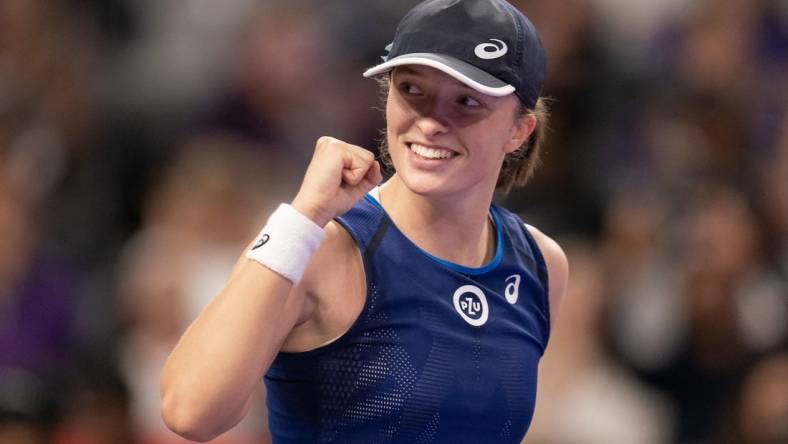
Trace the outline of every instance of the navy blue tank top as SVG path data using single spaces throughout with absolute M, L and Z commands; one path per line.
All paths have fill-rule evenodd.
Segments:
M 496 229 L 496 255 L 484 268 L 468 268 L 444 261 L 420 249 L 399 231 L 378 202 L 368 195 L 337 220 L 354 238 L 362 254 L 367 286 L 366 302 L 357 320 L 345 334 L 328 345 L 303 353 L 279 353 L 265 377 L 270 428 L 274 443 L 519 443 L 528 429 L 534 408 L 538 364 L 549 336 L 549 309 L 547 295 L 547 268 L 536 244 L 519 217 L 494 204 L 490 210 Z

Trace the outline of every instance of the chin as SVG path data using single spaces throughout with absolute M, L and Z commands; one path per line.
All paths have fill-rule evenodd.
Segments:
M 405 168 L 404 171 L 397 170 L 397 175 L 402 183 L 406 186 L 409 191 L 420 196 L 432 196 L 437 197 L 450 195 L 457 192 L 456 188 L 457 184 L 445 177 L 441 177 L 436 175 L 417 171 L 408 171 Z

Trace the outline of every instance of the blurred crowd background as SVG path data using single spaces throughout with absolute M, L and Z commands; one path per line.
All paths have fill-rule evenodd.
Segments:
M 164 444 L 184 442 L 165 429 L 158 415 L 158 376 L 164 359 L 188 323 L 223 283 L 240 251 L 260 227 L 271 207 L 294 196 L 317 138 L 326 134 L 375 150 L 382 122 L 375 82 L 361 78 L 362 70 L 378 62 L 399 18 L 416 0 L 0 0 L 0 444 Z M 788 443 L 788 0 L 523 0 L 514 2 L 537 24 L 550 57 L 546 95 L 552 98 L 552 131 L 534 182 L 500 200 L 564 245 L 571 264 L 570 286 L 541 369 L 537 411 L 525 444 Z M 242 444 L 268 442 L 262 388 L 259 405 L 241 425 L 215 442 Z

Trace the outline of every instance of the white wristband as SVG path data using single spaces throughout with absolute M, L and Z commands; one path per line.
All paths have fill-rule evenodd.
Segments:
M 294 285 L 299 282 L 311 257 L 322 243 L 326 235 L 324 230 L 308 218 L 288 204 L 281 204 L 278 208 L 272 213 L 253 245 L 246 253 L 247 258 L 254 260 L 291 281 Z

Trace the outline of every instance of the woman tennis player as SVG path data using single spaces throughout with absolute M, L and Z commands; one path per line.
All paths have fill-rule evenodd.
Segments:
M 190 326 L 166 362 L 161 379 L 162 415 L 170 428 L 189 439 L 208 440 L 235 426 L 244 416 L 261 378 L 265 379 L 270 428 L 274 443 L 445 443 L 520 442 L 528 428 L 534 409 L 538 362 L 547 344 L 551 322 L 566 285 L 569 266 L 557 243 L 492 201 L 495 192 L 525 184 L 536 163 L 547 117 L 541 94 L 545 68 L 544 49 L 530 20 L 504 0 L 428 0 L 415 7 L 400 21 L 386 61 L 363 74 L 378 79 L 386 90 L 386 133 L 381 157 L 392 164 L 395 173 L 381 186 L 381 166 L 370 151 L 326 136 L 318 140 L 312 160 L 294 201 L 280 206 L 240 258 L 225 287 Z

